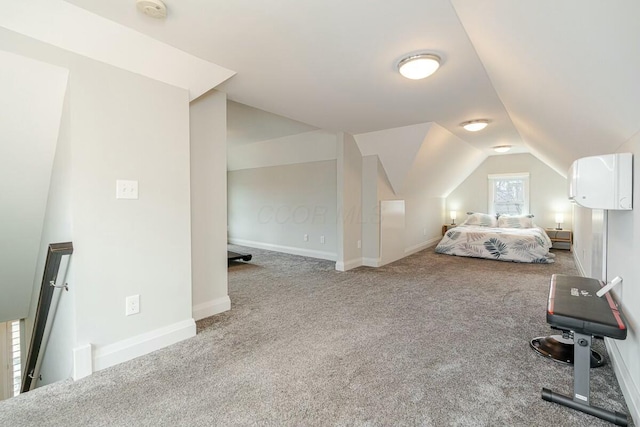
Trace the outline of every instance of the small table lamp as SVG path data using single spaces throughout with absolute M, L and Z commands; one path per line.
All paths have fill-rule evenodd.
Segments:
M 561 225 L 563 222 L 563 214 L 561 213 L 556 213 L 555 216 L 555 222 L 558 224 L 556 230 L 562 230 Z
M 456 225 L 455 223 L 456 217 L 457 219 L 457 214 L 455 210 L 451 210 L 453 211 L 450 211 L 450 216 L 452 220 L 451 226 L 452 225 Z

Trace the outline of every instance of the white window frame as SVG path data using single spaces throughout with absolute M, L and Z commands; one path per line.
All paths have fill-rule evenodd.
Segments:
M 11 369 L 12 390 L 11 392 L 12 396 L 17 396 L 21 391 L 22 374 L 23 350 L 24 339 L 23 335 L 24 325 L 24 319 L 22 320 L 17 320 L 12 322 L 8 322 L 8 334 L 10 337 L 11 350 L 9 354 Z
M 21 340 L 21 335 L 22 326 L 20 321 L 0 322 L 0 400 L 7 399 L 15 396 L 20 393 L 20 382 L 21 366 L 13 363 L 21 361 L 21 350 L 14 351 L 14 339 Z M 19 328 L 15 335 L 12 326 L 17 323 Z
M 506 179 L 522 179 L 524 182 L 524 204 L 522 214 L 529 214 L 530 208 L 529 188 L 530 174 L 527 172 L 522 172 L 518 173 L 492 174 L 488 174 L 488 214 L 496 214 L 494 199 L 495 197 L 495 181 Z
M 11 329 L 10 322 L 4 323 L 3 321 L 0 325 L 0 400 L 6 399 L 12 397 L 13 383 L 13 378 L 12 365 L 10 357 Z

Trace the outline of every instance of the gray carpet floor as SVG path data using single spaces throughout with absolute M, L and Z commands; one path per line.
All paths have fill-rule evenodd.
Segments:
M 597 426 L 610 424 L 540 399 L 542 386 L 569 395 L 573 387 L 572 368 L 537 355 L 529 346 L 529 339 L 553 333 L 544 320 L 549 279 L 553 273 L 577 274 L 570 252 L 557 251 L 557 263 L 532 265 L 438 255 L 431 248 L 379 269 L 363 267 L 344 273 L 335 271 L 332 262 L 235 246 L 235 250 L 253 253 L 251 263 L 233 263 L 229 268 L 229 289 L 233 310 L 198 322 L 198 336 L 75 382 L 68 380 L 41 388 L 0 403 L 0 426 L 222 426 L 245 425 L 274 426 Z M 610 364 L 591 371 L 592 403 L 614 411 L 628 412 Z M 607 354 L 602 341 L 596 340 L 596 349 Z

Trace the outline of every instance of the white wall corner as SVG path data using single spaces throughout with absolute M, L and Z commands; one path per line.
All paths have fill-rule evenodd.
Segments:
M 363 266 L 374 267 L 380 267 L 381 263 L 381 259 L 379 258 L 364 258 L 363 256 L 362 260 L 362 264 Z
M 338 261 L 337 260 L 335 269 L 338 271 L 347 271 L 358 267 L 363 265 L 363 259 L 361 258 L 356 258 L 351 260 L 345 261 Z
M 584 277 L 588 277 L 586 274 L 581 262 L 580 258 L 578 256 L 576 251 L 574 249 L 573 253 L 573 257 L 576 267 L 578 270 L 580 275 Z
M 193 317 L 195 321 L 199 320 L 230 310 L 231 306 L 231 302 L 228 295 L 223 297 L 218 298 L 199 304 L 193 306 Z
M 80 379 L 88 376 L 93 373 L 92 344 L 86 344 L 77 347 L 73 349 L 73 380 L 76 381 Z
M 93 361 L 94 371 L 99 371 L 160 349 L 192 337 L 196 335 L 196 327 L 194 319 L 190 318 L 180 322 L 108 345 L 96 348 L 93 357 Z
M 605 336 L 605 342 L 608 354 L 609 354 L 614 371 L 629 410 L 635 425 L 640 425 L 640 392 L 637 385 L 633 381 L 632 375 L 630 373 L 618 348 L 616 341 Z
M 443 237 L 435 237 L 430 239 L 413 246 L 409 247 L 405 249 L 405 256 L 407 256 L 416 253 L 429 247 L 439 242 L 442 238 Z

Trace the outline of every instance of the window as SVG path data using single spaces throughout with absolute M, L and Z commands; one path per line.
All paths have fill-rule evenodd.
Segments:
M 11 321 L 13 322 L 0 323 L 0 400 L 19 395 L 21 387 L 21 358 L 20 321 Z
M 488 205 L 490 214 L 507 214 L 516 215 L 529 213 L 529 173 L 516 173 L 514 174 L 492 174 L 488 175 L 489 189 L 488 193 L 489 195 Z
M 12 363 L 13 389 L 13 396 L 20 394 L 21 384 L 21 354 L 20 325 L 20 321 L 10 322 L 11 336 L 11 341 L 10 356 Z

